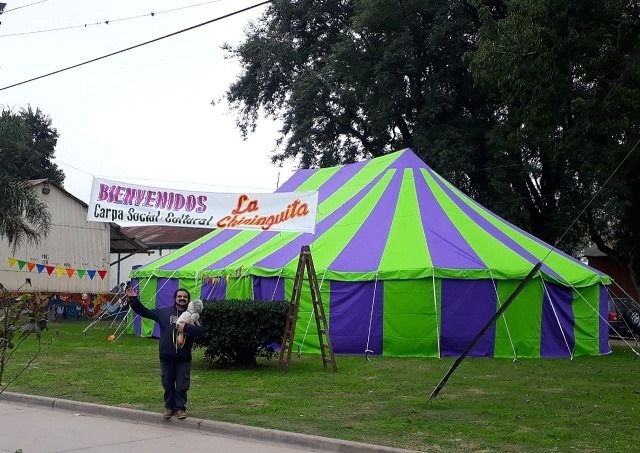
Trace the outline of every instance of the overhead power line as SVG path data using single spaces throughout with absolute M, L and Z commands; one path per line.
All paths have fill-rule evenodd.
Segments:
M 0 14 L 4 14 L 17 10 L 31 6 L 46 2 L 47 0 L 42 0 L 28 4 L 16 7 L 11 9 L 5 10 L 2 12 L 0 12 Z
M 204 22 L 148 41 L 95 58 L 70 66 L 45 74 L 0 88 L 0 91 L 2 91 L 37 80 L 44 78 L 94 62 L 119 54 L 159 41 L 210 24 L 264 5 L 272 2 L 274 0 L 267 0 L 262 2 Z
M 23 32 L 12 33 L 0 35 L 0 38 L 25 35 L 45 33 L 58 31 L 92 27 L 93 26 L 107 25 L 119 22 L 127 21 L 147 17 L 154 17 L 163 14 L 211 4 L 219 2 L 223 0 L 213 0 L 205 2 L 157 11 L 152 11 L 148 13 L 113 19 L 106 19 L 101 21 L 90 23 L 85 23 L 61 27 Z

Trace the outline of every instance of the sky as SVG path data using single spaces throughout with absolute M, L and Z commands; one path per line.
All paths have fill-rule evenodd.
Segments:
M 256 131 L 244 141 L 236 124 L 236 114 L 223 99 L 225 92 L 241 71 L 240 65 L 220 48 L 224 43 L 237 44 L 243 40 L 245 28 L 267 8 L 262 6 L 249 11 L 128 52 L 0 92 L 0 108 L 19 109 L 28 105 L 39 108 L 50 117 L 59 134 L 54 161 L 65 171 L 65 189 L 88 203 L 93 176 L 156 187 L 221 192 L 270 192 L 291 176 L 297 165 L 288 161 L 279 169 L 270 160 L 278 135 L 278 123 L 262 118 Z M 0 88 L 141 43 L 255 4 L 261 0 L 171 0 L 44 0 L 2 0 L 7 4 L 0 18 Z M 42 33 L 15 34 L 108 21 L 111 23 Z M 141 15 L 147 16 L 121 21 L 117 19 Z

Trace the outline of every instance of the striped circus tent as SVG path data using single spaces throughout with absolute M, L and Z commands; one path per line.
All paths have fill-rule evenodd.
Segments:
M 543 266 L 509 308 L 474 348 L 470 355 L 493 357 L 568 357 L 609 353 L 606 286 L 610 278 L 517 228 L 469 198 L 426 165 L 409 148 L 382 157 L 343 166 L 299 170 L 278 190 L 282 192 L 319 190 L 319 201 L 316 234 L 261 231 L 217 230 L 171 254 L 133 272 L 134 284 L 138 284 L 142 300 L 149 306 L 173 304 L 172 295 L 179 286 L 189 289 L 194 297 L 205 299 L 238 298 L 290 300 L 301 245 L 310 245 L 335 352 L 395 356 L 430 357 L 458 356 L 538 261 L 546 257 Z M 294 344 L 304 352 L 319 352 L 315 322 L 311 322 L 311 295 L 307 288 L 303 291 Z M 153 335 L 153 322 L 134 320 L 136 335 Z

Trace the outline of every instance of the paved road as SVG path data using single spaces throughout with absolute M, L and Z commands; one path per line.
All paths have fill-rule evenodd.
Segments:
M 133 409 L 113 407 L 53 398 L 5 392 L 0 396 L 0 452 L 14 452 L 20 449 L 25 453 L 99 452 L 138 453 L 155 453 L 184 451 L 244 453 L 248 452 L 271 453 L 335 452 L 350 453 L 399 453 L 408 451 L 381 446 L 287 432 L 192 418 L 181 420 L 173 419 L 166 421 L 158 414 Z
M 81 451 L 94 453 L 121 452 L 152 453 L 185 451 L 202 452 L 232 452 L 291 453 L 308 452 L 313 450 L 294 447 L 262 441 L 246 440 L 190 430 L 177 426 L 180 421 L 174 418 L 163 426 L 156 426 L 128 421 L 120 421 L 95 415 L 87 415 L 37 406 L 29 406 L 0 400 L 0 452 L 13 452 L 21 448 L 26 453 L 44 453 Z

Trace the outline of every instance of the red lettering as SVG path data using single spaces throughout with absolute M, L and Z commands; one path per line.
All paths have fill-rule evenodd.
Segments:
M 232 214 L 240 214 L 244 212 L 243 206 L 244 202 L 248 200 L 249 198 L 246 194 L 242 194 L 238 199 L 236 208 L 232 210 Z

